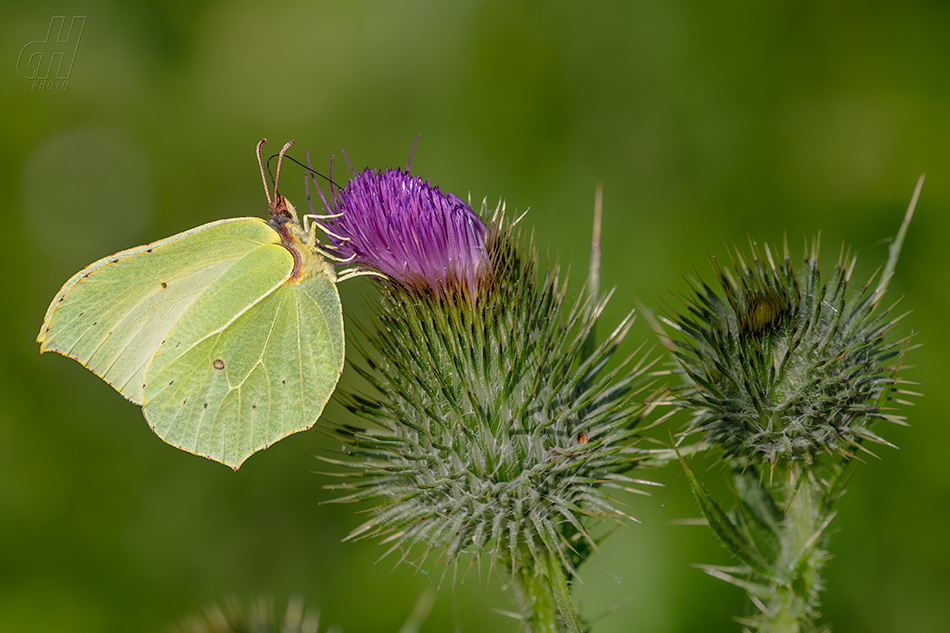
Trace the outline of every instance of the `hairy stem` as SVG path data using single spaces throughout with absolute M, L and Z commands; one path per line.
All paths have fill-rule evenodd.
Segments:
M 513 577 L 514 602 L 518 605 L 523 620 L 525 633 L 559 633 L 566 631 L 573 633 L 581 633 L 581 618 L 570 599 L 570 589 L 564 567 L 558 559 L 548 552 L 530 560 L 535 564 L 523 565 L 514 570 Z
M 834 514 L 825 502 L 825 492 L 808 467 L 797 465 L 789 469 L 787 482 L 777 488 L 776 500 L 786 508 L 784 519 L 777 527 L 778 546 L 771 576 L 767 581 L 773 591 L 764 599 L 749 595 L 763 613 L 759 622 L 759 631 L 771 633 L 797 633 L 810 630 L 812 621 L 818 616 L 819 596 L 822 586 L 820 572 L 828 554 L 819 546 L 824 531 Z

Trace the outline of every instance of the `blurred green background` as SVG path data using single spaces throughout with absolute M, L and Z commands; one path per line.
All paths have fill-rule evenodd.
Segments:
M 227 596 L 273 595 L 279 607 L 294 593 L 347 633 L 397 631 L 426 587 L 438 585 L 442 568 L 373 563 L 385 549 L 375 542 L 340 543 L 361 520 L 354 506 L 319 505 L 331 497 L 313 453 L 327 454 L 332 443 L 317 431 L 301 433 L 250 459 L 238 473 L 164 445 L 148 428 L 139 410 L 78 364 L 55 354 L 40 356 L 34 340 L 48 302 L 68 276 L 101 256 L 221 218 L 266 214 L 253 145 L 266 135 L 272 153 L 290 137 L 321 166 L 345 148 L 355 168 L 405 166 L 414 136 L 421 133 L 411 170 L 449 191 L 530 212 L 524 222 L 572 268 L 576 293 L 587 262 L 595 184 L 604 185 L 603 285 L 618 287 L 605 319 L 612 326 L 639 300 L 651 308 L 674 303 L 693 267 L 709 279 L 706 254 L 747 238 L 780 243 L 784 229 L 799 258 L 803 236 L 821 230 L 828 268 L 845 241 L 859 254 L 858 278 L 868 277 L 884 259 L 920 172 L 928 176 L 890 294 L 912 311 L 901 330 L 919 332 L 907 375 L 927 394 L 908 413 L 912 427 L 881 429 L 899 447 L 859 468 L 836 521 L 822 614 L 841 631 L 936 631 L 950 628 L 950 428 L 947 424 L 950 342 L 947 334 L 950 208 L 950 8 L 945 2 L 590 2 L 541 1 L 381 2 L 42 2 L 0 6 L 0 186 L 3 214 L 0 397 L 0 631 L 157 631 L 177 617 Z M 730 618 L 744 609 L 742 593 L 690 565 L 731 562 L 706 528 L 675 525 L 675 520 L 699 515 L 678 466 L 647 475 L 667 485 L 649 498 L 625 498 L 642 523 L 618 529 L 584 568 L 578 597 L 589 617 L 620 607 L 597 624 L 596 631 L 739 631 Z M 423 631 L 516 631 L 517 623 L 494 611 L 510 607 L 498 580 L 486 581 L 484 571 L 441 589 Z M 39 90 L 20 56 L 26 50 L 76 54 L 66 89 Z M 86 16 L 80 45 L 40 43 L 58 16 Z M 340 288 L 349 324 L 355 323 L 375 289 L 364 277 Z M 304 202 L 300 168 L 289 166 L 281 190 L 300 207 Z M 628 352 L 651 335 L 641 319 L 625 345 Z M 331 402 L 326 419 L 346 422 L 348 414 Z

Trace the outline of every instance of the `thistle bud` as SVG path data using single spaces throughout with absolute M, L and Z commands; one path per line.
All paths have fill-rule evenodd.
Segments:
M 908 339 L 894 339 L 887 336 L 903 315 L 893 318 L 890 309 L 878 310 L 881 291 L 870 291 L 870 282 L 855 290 L 850 280 L 857 260 L 843 250 L 834 271 L 824 279 L 818 267 L 819 241 L 815 239 L 806 251 L 801 272 L 794 271 L 786 242 L 781 261 L 776 262 L 771 248 L 751 242 L 749 255 L 734 248 L 731 271 L 712 260 L 720 292 L 695 282 L 686 313 L 678 316 L 672 324 L 684 334 L 675 352 L 690 385 L 682 394 L 684 402 L 693 409 L 692 429 L 706 433 L 708 438 L 723 449 L 726 459 L 741 456 L 755 463 L 811 463 L 822 453 L 852 457 L 865 441 L 891 445 L 871 430 L 876 421 L 900 422 L 904 419 L 889 412 L 888 399 L 899 393 L 897 375 Z
M 717 536 L 741 564 L 730 568 L 702 566 L 709 574 L 745 589 L 758 612 L 740 620 L 748 629 L 765 632 L 809 630 L 820 615 L 821 572 L 830 555 L 824 548 L 828 528 L 835 516 L 834 504 L 844 491 L 857 450 L 867 451 L 866 442 L 891 445 L 871 429 L 880 420 L 903 423 L 903 418 L 892 413 L 890 401 L 907 404 L 897 376 L 911 337 L 896 339 L 889 335 L 900 318 L 879 306 L 896 261 L 922 180 L 893 247 L 881 282 L 871 291 L 870 281 L 857 289 L 850 282 L 857 260 L 843 249 L 834 270 L 824 278 L 818 268 L 819 242 L 815 238 L 799 272 L 793 268 L 786 243 L 781 261 L 776 262 L 771 248 L 751 242 L 748 254 L 734 248 L 731 271 L 712 260 L 720 292 L 705 284 L 695 283 L 687 312 L 668 322 L 683 334 L 675 353 L 688 383 L 680 392 L 680 403 L 694 411 L 689 430 L 704 433 L 707 441 L 722 450 L 736 503 L 732 510 L 715 500 L 684 460 L 684 470 L 702 511 Z
M 276 614 L 273 599 L 266 597 L 257 598 L 247 605 L 231 599 L 219 605 L 210 605 L 199 613 L 185 617 L 181 621 L 167 629 L 171 633 L 319 633 L 319 616 L 311 611 L 305 611 L 302 599 L 296 596 L 289 599 L 282 621 Z

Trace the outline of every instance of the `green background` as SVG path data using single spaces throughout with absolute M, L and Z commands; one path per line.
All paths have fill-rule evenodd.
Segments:
M 950 627 L 950 428 L 947 424 L 950 342 L 947 333 L 950 177 L 950 6 L 942 2 L 380 2 L 136 2 L 100 1 L 0 5 L 0 192 L 4 226 L 0 258 L 0 631 L 157 631 L 177 617 L 227 596 L 272 595 L 279 606 L 293 593 L 348 633 L 398 630 L 424 589 L 438 585 L 442 568 L 373 563 L 385 549 L 375 542 L 340 543 L 362 519 L 351 505 L 320 505 L 332 496 L 312 454 L 328 454 L 334 443 L 317 431 L 298 434 L 251 458 L 239 472 L 175 450 L 154 437 L 138 410 L 80 365 L 57 355 L 40 356 L 34 340 L 48 302 L 68 276 L 103 255 L 223 218 L 267 213 L 253 147 L 265 135 L 273 153 L 290 137 L 322 166 L 345 149 L 355 168 L 405 166 L 415 136 L 420 133 L 411 171 L 460 196 L 507 202 L 565 264 L 572 262 L 575 294 L 586 269 L 595 185 L 604 185 L 603 285 L 618 287 L 605 318 L 610 327 L 639 300 L 653 309 L 672 304 L 694 268 L 709 279 L 706 255 L 747 237 L 779 243 L 785 230 L 798 258 L 803 237 L 821 230 L 827 268 L 845 241 L 860 255 L 856 277 L 867 278 L 884 259 L 920 172 L 928 175 L 891 292 L 911 312 L 900 330 L 919 332 L 906 375 L 927 395 L 909 412 L 911 427 L 880 429 L 900 450 L 885 449 L 858 470 L 836 521 L 822 614 L 841 631 L 937 631 Z M 650 496 L 625 499 L 642 523 L 619 528 L 582 571 L 584 585 L 576 594 L 590 617 L 620 605 L 595 631 L 739 631 L 730 618 L 744 609 L 742 593 L 690 565 L 731 562 L 708 530 L 675 523 L 699 515 L 678 466 L 646 475 L 667 485 Z M 482 570 L 441 588 L 423 631 L 515 631 L 518 625 L 495 610 L 511 608 L 498 580 Z M 23 46 L 43 38 L 54 15 L 87 15 L 66 90 L 40 91 L 17 70 Z M 364 277 L 340 287 L 349 325 L 360 319 L 374 283 Z M 281 191 L 304 206 L 300 168 L 288 166 Z M 651 337 L 641 319 L 624 351 Z M 345 422 L 348 414 L 331 402 L 326 419 Z M 710 482 L 721 475 L 696 464 Z

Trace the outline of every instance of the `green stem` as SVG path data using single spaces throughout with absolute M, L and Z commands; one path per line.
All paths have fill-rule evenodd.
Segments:
M 522 565 L 515 568 L 513 575 L 514 600 L 520 609 L 526 633 L 560 633 L 566 631 L 573 633 L 581 633 L 581 619 L 570 598 L 570 588 L 563 566 L 557 558 L 548 552 L 535 558 L 528 558 L 534 565 Z
M 828 554 L 819 547 L 821 536 L 834 515 L 824 502 L 824 490 L 811 474 L 807 467 L 793 466 L 789 471 L 787 484 L 781 487 L 784 492 L 786 510 L 784 519 L 777 529 L 779 540 L 772 577 L 768 579 L 773 590 L 770 597 L 763 601 L 765 608 L 760 620 L 759 631 L 770 633 L 797 633 L 810 630 L 813 619 L 818 616 L 819 594 L 822 588 L 820 573 Z

